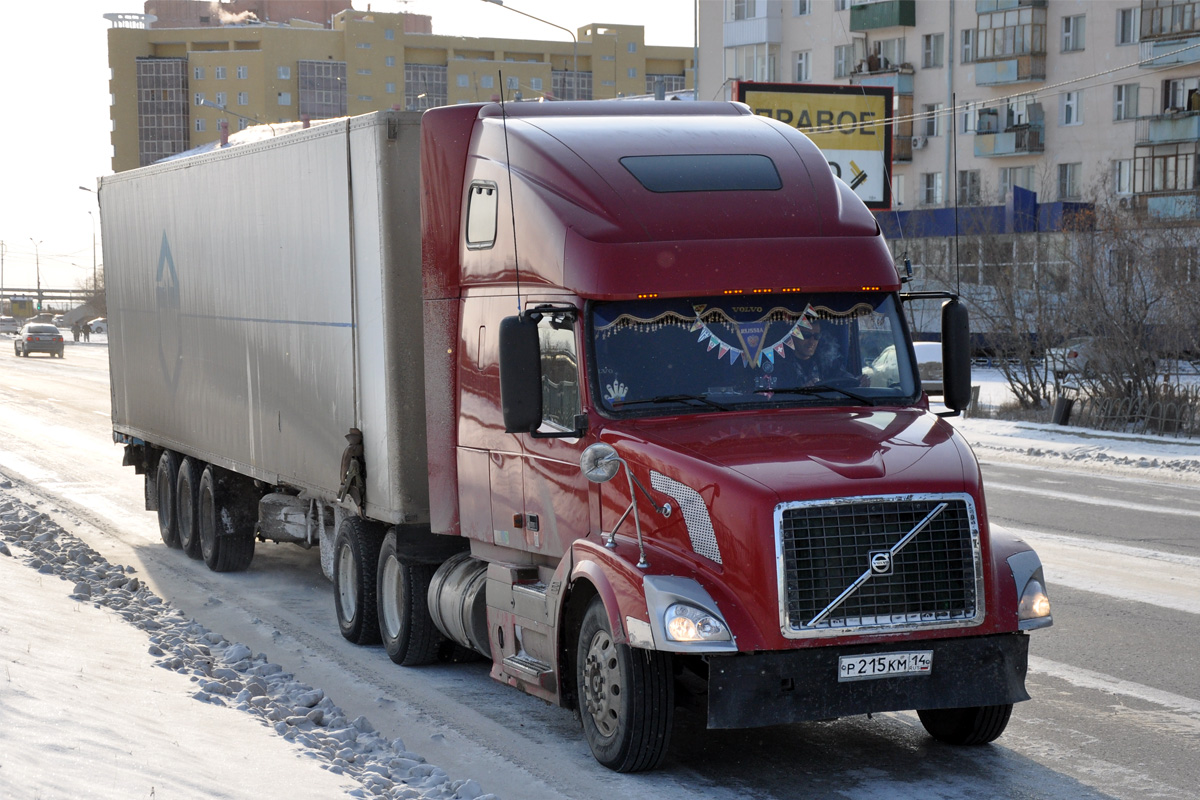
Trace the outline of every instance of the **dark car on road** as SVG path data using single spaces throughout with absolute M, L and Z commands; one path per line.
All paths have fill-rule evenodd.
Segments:
M 56 326 L 46 323 L 28 323 L 19 332 L 14 342 L 14 355 L 28 357 L 30 353 L 41 352 L 62 358 L 64 351 L 64 339 L 61 332 Z

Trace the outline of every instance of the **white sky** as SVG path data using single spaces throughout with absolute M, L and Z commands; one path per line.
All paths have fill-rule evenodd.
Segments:
M 4 242 L 3 290 L 36 288 L 35 241 L 43 288 L 70 289 L 91 278 L 93 263 L 93 216 L 96 224 L 99 261 L 99 220 L 94 197 L 77 187 L 95 188 L 96 177 L 111 172 L 109 100 L 105 12 L 143 12 L 141 0 L 66 0 L 45 4 L 31 0 L 7 1 L 0 36 L 0 240 Z M 645 25 L 647 44 L 685 46 L 693 44 L 693 0 L 508 0 L 508 5 L 573 30 L 593 22 Z M 371 0 L 372 10 L 383 12 L 407 11 L 432 16 L 435 34 L 541 39 L 570 38 L 560 30 L 477 0 Z M 354 0 L 354 8 L 366 10 L 367 0 Z

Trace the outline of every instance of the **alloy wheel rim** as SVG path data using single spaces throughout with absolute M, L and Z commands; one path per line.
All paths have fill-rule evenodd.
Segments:
M 622 689 L 616 648 L 611 636 L 607 631 L 601 630 L 594 634 L 588 648 L 583 668 L 583 690 L 585 706 L 597 729 L 603 736 L 610 737 L 616 733 L 619 722 L 619 703 Z

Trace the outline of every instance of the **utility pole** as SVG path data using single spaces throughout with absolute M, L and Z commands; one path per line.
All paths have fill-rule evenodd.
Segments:
M 40 256 L 38 248 L 42 242 L 35 242 L 31 236 L 30 241 L 34 244 L 35 250 L 35 265 L 37 285 L 37 311 L 41 312 L 42 306 L 42 291 L 40 281 Z

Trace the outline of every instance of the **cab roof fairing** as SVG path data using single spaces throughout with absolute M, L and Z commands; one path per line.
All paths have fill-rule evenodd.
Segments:
M 744 114 L 736 104 L 715 104 L 724 114 L 609 114 L 590 107 L 591 114 L 555 114 L 565 103 L 527 115 L 510 114 L 507 119 L 481 111 L 472 144 L 467 178 L 493 180 L 501 187 L 496 249 L 503 254 L 505 266 L 497 276 L 494 253 L 485 260 L 464 250 L 463 284 L 512 279 L 512 218 L 506 186 L 511 162 L 521 280 L 563 286 L 583 296 L 626 296 L 646 291 L 694 294 L 702 290 L 723 291 L 732 279 L 747 287 L 841 290 L 862 285 L 898 288 L 894 264 L 872 215 L 846 185 L 834 177 L 821 153 L 804 134 L 771 119 Z M 781 177 L 782 188 L 768 191 L 650 192 L 620 163 L 625 156 L 756 154 L 770 157 Z

